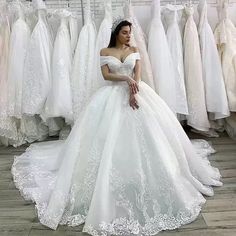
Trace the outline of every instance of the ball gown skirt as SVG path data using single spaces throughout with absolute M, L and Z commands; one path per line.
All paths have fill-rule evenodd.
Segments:
M 129 104 L 129 88 L 126 82 L 108 82 L 106 86 L 102 87 L 94 94 L 74 125 L 70 134 L 65 141 L 53 141 L 33 144 L 20 156 L 15 158 L 12 168 L 15 183 L 24 198 L 35 202 L 39 220 L 43 224 L 53 229 L 57 228 L 59 224 L 67 224 L 71 226 L 76 226 L 84 223 L 83 231 L 93 235 L 154 235 L 163 230 L 175 229 L 196 219 L 205 200 L 203 195 L 213 196 L 213 191 L 210 185 L 221 186 L 219 170 L 211 166 L 206 156 L 214 151 L 205 141 L 191 143 L 175 116 L 162 99 L 145 82 L 139 82 L 139 91 L 136 96 L 139 106 L 139 110 L 133 110 Z M 114 73 L 129 73 L 134 69 L 135 60 L 140 58 L 134 53 L 123 62 L 113 57 L 106 57 L 105 61 Z

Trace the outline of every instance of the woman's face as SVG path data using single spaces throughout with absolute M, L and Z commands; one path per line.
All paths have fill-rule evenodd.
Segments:
M 123 26 L 119 32 L 119 34 L 117 36 L 117 40 L 122 44 L 129 44 L 131 35 L 131 31 L 130 26 Z

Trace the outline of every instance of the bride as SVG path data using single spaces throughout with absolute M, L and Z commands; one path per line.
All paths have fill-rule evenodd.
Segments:
M 79 117 L 66 141 L 55 141 L 33 144 L 20 156 L 15 158 L 12 168 L 15 184 L 25 199 L 35 201 L 38 217 L 41 223 L 53 229 L 57 228 L 59 224 L 67 224 L 73 226 L 84 224 L 83 231 L 95 236 L 100 235 L 154 235 L 163 230 L 175 229 L 196 219 L 205 200 L 203 195 L 212 196 L 214 192 L 210 186 L 221 186 L 219 169 L 211 167 L 206 157 L 213 151 L 207 142 L 195 142 L 195 147 L 191 143 L 175 116 L 162 99 L 147 85 L 141 81 L 140 74 L 141 69 L 140 56 L 137 48 L 129 46 L 131 31 L 131 23 L 121 19 L 114 22 L 112 30 L 111 40 L 108 48 L 101 50 L 101 65 L 102 73 L 107 84 L 96 92 Z

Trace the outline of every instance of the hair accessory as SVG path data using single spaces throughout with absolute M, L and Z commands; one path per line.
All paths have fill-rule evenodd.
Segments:
M 111 31 L 114 32 L 117 26 L 123 21 L 124 21 L 124 18 L 120 16 L 119 16 L 115 18 L 112 25 Z

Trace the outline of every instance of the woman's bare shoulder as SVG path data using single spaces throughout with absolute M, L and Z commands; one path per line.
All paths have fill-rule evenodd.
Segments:
M 100 51 L 100 56 L 106 56 L 110 55 L 111 51 L 111 49 L 109 48 L 102 48 Z
M 130 49 L 131 50 L 133 51 L 131 52 L 139 52 L 139 51 L 138 47 L 131 46 Z

